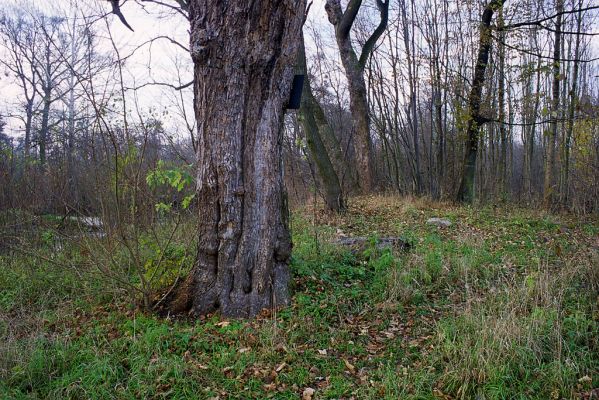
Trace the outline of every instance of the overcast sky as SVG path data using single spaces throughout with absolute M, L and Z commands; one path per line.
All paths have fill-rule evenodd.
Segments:
M 0 0 L 0 10 L 6 10 L 13 6 L 19 7 L 27 3 L 50 14 L 59 8 L 72 18 L 81 18 L 82 11 L 96 20 L 94 27 L 100 34 L 99 52 L 113 52 L 108 30 L 114 39 L 121 57 L 127 56 L 146 41 L 159 36 L 168 36 L 187 46 L 188 42 L 188 22 L 180 15 L 165 13 L 166 8 L 155 4 L 141 4 L 133 0 L 126 0 L 121 9 L 135 32 L 130 31 L 112 14 L 109 2 L 105 0 L 62 0 L 58 1 L 36 0 Z M 192 65 L 188 55 L 177 46 L 166 40 L 158 40 L 135 51 L 134 55 L 127 60 L 124 79 L 127 85 L 140 86 L 149 82 L 162 82 L 177 85 L 176 70 L 181 69 L 181 80 L 188 83 L 192 78 Z M 183 128 L 175 102 L 179 93 L 170 88 L 149 86 L 137 91 L 136 98 L 141 109 L 146 112 L 151 108 L 159 111 L 166 125 L 172 129 Z M 0 89 L 3 95 L 0 99 L 0 109 L 5 115 L 13 111 L 20 101 L 20 92 L 12 77 L 3 72 L 0 76 Z M 311 9 L 308 23 L 314 23 L 326 29 L 332 30 L 326 19 L 324 8 L 325 0 L 315 0 Z M 8 121 L 9 132 L 18 135 L 21 129 L 19 120 L 13 119 Z M 191 113 L 191 88 L 184 92 Z M 101 18 L 104 14 L 108 19 L 108 29 L 105 21 Z M 79 15 L 77 15 L 72 4 L 77 4 Z M 132 97 L 127 100 L 133 105 Z M 133 90 L 128 94 L 133 97 Z

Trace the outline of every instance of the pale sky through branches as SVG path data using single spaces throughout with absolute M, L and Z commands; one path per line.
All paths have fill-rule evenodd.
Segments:
M 9 13 L 17 9 L 39 10 L 49 15 L 60 15 L 70 21 L 74 18 L 83 22 L 83 15 L 93 22 L 93 28 L 98 34 L 98 52 L 108 55 L 116 60 L 115 50 L 111 42 L 111 36 L 121 59 L 127 58 L 123 68 L 123 80 L 127 95 L 128 109 L 137 109 L 148 115 L 151 109 L 176 136 L 181 125 L 181 94 L 170 87 L 156 83 L 178 86 L 190 82 L 192 78 L 192 63 L 185 51 L 170 41 L 167 37 L 175 40 L 184 46 L 188 45 L 188 22 L 181 16 L 160 5 L 129 0 L 123 3 L 121 9 L 134 32 L 126 28 L 111 11 L 110 2 L 102 0 L 92 0 L 49 2 L 42 0 L 0 0 L 0 10 Z M 17 114 L 22 104 L 21 94 L 14 77 L 6 71 L 1 71 L 0 85 L 3 95 L 0 105 L 0 111 L 8 117 L 8 133 L 12 136 L 19 136 L 22 129 L 22 122 L 10 116 Z M 329 29 L 324 8 L 324 0 L 315 0 L 310 10 L 309 23 L 321 24 L 324 28 Z M 192 87 L 183 90 L 183 98 L 187 107 L 188 122 L 192 124 Z M 0 54 L 6 50 L 0 47 Z M 116 75 L 113 80 L 118 81 Z

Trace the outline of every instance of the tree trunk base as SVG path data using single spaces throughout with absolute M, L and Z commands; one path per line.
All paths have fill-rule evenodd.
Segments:
M 270 310 L 290 306 L 290 298 L 288 283 L 290 278 L 287 264 L 274 267 L 272 281 L 268 288 L 260 292 L 257 288 L 247 293 L 231 293 L 222 296 L 223 291 L 215 286 L 207 290 L 196 283 L 197 272 L 193 271 L 186 278 L 175 285 L 170 292 L 156 296 L 153 307 L 156 313 L 163 317 L 172 316 L 191 316 L 196 317 L 215 313 L 219 313 L 225 317 L 238 318 L 250 318 L 265 310 Z

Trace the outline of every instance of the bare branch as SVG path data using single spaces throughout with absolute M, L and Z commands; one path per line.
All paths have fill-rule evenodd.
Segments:
M 189 82 L 178 86 L 173 85 L 173 84 L 162 82 L 148 82 L 136 87 L 127 87 L 124 89 L 129 90 L 136 90 L 149 86 L 163 86 L 171 88 L 178 91 L 182 90 L 189 87 L 193 85 L 194 81 L 193 80 Z
M 188 0 L 174 0 L 179 6 L 174 6 L 165 2 L 157 0 L 140 0 L 141 2 L 146 3 L 151 3 L 159 5 L 170 9 L 182 15 L 187 19 L 189 19 L 189 4 Z
M 366 61 L 372 52 L 376 43 L 381 36 L 384 32 L 387 26 L 388 20 L 389 0 L 384 1 L 382 0 L 376 0 L 377 7 L 380 13 L 380 23 L 372 34 L 368 39 L 364 45 L 359 59 L 359 64 L 362 70 L 365 69 Z
M 520 27 L 529 26 L 539 26 L 547 29 L 542 23 L 562 15 L 575 13 L 587 11 L 597 9 L 599 9 L 599 6 L 592 6 L 583 8 L 565 11 L 559 12 L 547 17 L 534 21 L 526 21 L 503 26 L 503 27 L 496 29 L 499 30 L 508 30 L 515 29 Z
M 340 0 L 326 0 L 325 9 L 328 14 L 329 20 L 336 28 L 337 33 L 340 37 L 345 39 L 349 36 L 350 32 L 359 10 L 362 2 L 362 0 L 351 0 L 347 6 L 345 12 L 341 12 L 341 7 Z
M 117 15 L 120 20 L 126 27 L 132 31 L 134 31 L 134 30 L 129 24 L 126 20 L 120 9 L 120 7 L 119 0 L 110 0 L 112 7 L 112 12 L 116 15 Z

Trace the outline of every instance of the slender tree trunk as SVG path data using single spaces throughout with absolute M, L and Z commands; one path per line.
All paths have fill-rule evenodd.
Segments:
M 507 116 L 508 125 L 506 141 L 506 151 L 507 163 L 505 173 L 505 191 L 506 199 L 510 197 L 513 191 L 512 188 L 514 172 L 514 142 L 513 138 L 514 124 L 514 103 L 512 100 L 512 88 L 509 84 L 506 89 L 507 101 Z
M 49 125 L 49 116 L 51 101 L 51 92 L 49 89 L 45 89 L 44 94 L 41 125 L 40 127 L 38 140 L 40 164 L 43 169 L 46 164 L 46 149 L 48 135 Z
M 317 125 L 320 136 L 330 160 L 337 174 L 341 187 L 349 192 L 359 189 L 358 178 L 354 170 L 350 165 L 344 153 L 342 144 L 337 136 L 328 120 L 322 107 L 321 107 L 318 99 L 314 97 L 315 104 L 318 106 L 314 110 L 313 116 Z
M 288 288 L 291 244 L 288 226 L 288 210 L 282 175 L 282 131 L 284 110 L 288 101 L 305 11 L 305 1 L 264 0 L 259 2 L 192 0 L 190 4 L 190 49 L 194 65 L 195 114 L 198 125 L 198 158 L 196 199 L 200 218 L 198 256 L 190 276 L 178 289 L 170 302 L 170 309 L 179 312 L 189 309 L 196 315 L 217 312 L 230 317 L 251 317 L 266 308 L 288 305 L 290 300 Z
M 469 98 L 469 108 L 468 113 L 466 150 L 463 163 L 461 180 L 457 196 L 457 200 L 463 202 L 472 202 L 474 197 L 474 183 L 476 172 L 476 163 L 477 157 L 480 125 L 486 121 L 480 116 L 481 96 L 485 78 L 485 74 L 492 42 L 491 29 L 490 25 L 494 11 L 503 5 L 503 0 L 491 0 L 485 8 L 481 20 L 479 46 L 473 81 Z
M 499 188 L 501 196 L 504 196 L 507 192 L 507 131 L 505 122 L 505 47 L 503 43 L 505 39 L 505 32 L 501 31 L 499 35 L 499 41 L 498 45 L 499 53 L 499 63 L 498 104 L 499 110 L 498 114 L 499 124 L 500 147 L 499 168 Z M 503 28 L 503 7 L 498 10 L 498 25 Z
M 556 0 L 556 11 L 558 14 L 556 18 L 555 29 L 553 64 L 553 74 L 552 97 L 551 116 L 552 120 L 547 141 L 547 150 L 544 180 L 544 206 L 550 208 L 554 206 L 556 194 L 556 181 L 556 151 L 558 136 L 560 96 L 560 69 L 561 47 L 561 31 L 563 4 L 563 0 Z
M 574 120 L 576 107 L 578 98 L 577 93 L 579 73 L 579 64 L 580 51 L 582 15 L 579 11 L 577 18 L 577 32 L 575 45 L 574 58 L 572 77 L 572 84 L 570 94 L 570 100 L 568 108 L 568 117 L 566 131 L 566 135 L 563 146 L 562 165 L 562 175 L 561 179 L 562 185 L 561 191 L 562 199 L 562 205 L 567 206 L 569 199 L 569 181 L 570 159 L 570 150 L 574 127 Z M 578 9 L 582 8 L 582 2 L 579 0 Z
M 309 75 L 307 70 L 305 48 L 303 36 L 300 41 L 300 49 L 298 55 L 298 71 L 305 76 L 303 86 L 301 105 L 298 116 L 306 136 L 307 145 L 311 156 L 315 164 L 324 189 L 324 198 L 327 208 L 333 211 L 340 212 L 346 209 L 345 202 L 338 176 L 330 159 L 326 148 L 321 137 L 321 130 L 329 130 L 332 135 L 332 130 L 327 122 L 322 109 L 314 97 L 310 85 Z M 316 116 L 318 114 L 320 123 L 317 122 Z
M 412 136 L 414 153 L 415 175 L 415 194 L 419 195 L 422 190 L 420 157 L 418 127 L 416 83 L 417 79 L 416 72 L 416 65 L 413 52 L 414 48 L 413 37 L 410 39 L 405 1 L 401 1 L 400 4 L 403 23 L 404 46 L 405 46 L 408 68 L 408 78 L 410 94 L 409 93 L 410 101 L 408 119 Z
M 429 195 L 433 198 L 438 198 L 435 179 L 436 175 L 436 171 L 434 163 L 435 155 L 434 146 L 435 140 L 434 113 L 434 98 L 432 95 L 431 97 L 428 110 L 430 119 L 429 133 L 428 154 L 428 179 Z
M 71 207 L 76 205 L 72 203 L 78 202 L 77 187 L 75 181 L 74 154 L 75 126 L 75 86 L 76 80 L 75 71 L 69 71 L 69 76 L 68 83 L 69 93 L 67 102 L 68 108 L 68 124 L 66 146 L 66 173 L 68 192 L 68 199 Z M 70 64 L 71 66 L 75 66 L 77 62 L 77 42 L 73 36 L 71 45 Z M 73 23 L 73 32 L 76 32 L 76 21 L 74 18 Z
M 28 157 L 30 152 L 31 146 L 31 136 L 33 117 L 33 100 L 28 100 L 25 109 L 26 114 L 25 117 L 25 128 L 24 149 L 24 153 L 25 157 Z
M 525 164 L 524 178 L 525 184 L 525 189 L 527 192 L 529 198 L 532 198 L 533 192 L 533 184 L 532 184 L 534 169 L 534 154 L 536 135 L 536 123 L 540 102 L 541 76 L 541 58 L 537 57 L 536 72 L 536 88 L 534 94 L 534 105 L 531 113 L 530 122 L 531 123 L 529 136 L 526 151 L 527 162 Z
M 439 146 L 437 158 L 439 167 L 438 175 L 439 197 L 445 195 L 443 190 L 446 174 L 447 176 L 445 163 L 447 158 L 446 153 L 446 146 L 448 127 L 447 129 L 448 109 L 448 84 L 449 76 L 448 69 L 445 68 L 442 87 L 439 88 L 438 101 L 436 105 L 439 128 Z M 448 0 L 443 0 L 443 10 L 445 31 L 444 50 L 444 65 L 449 65 L 449 11 Z M 441 70 L 437 59 L 438 72 L 439 80 L 441 80 Z M 441 90 L 443 94 L 441 97 Z
M 433 198 L 438 199 L 443 195 L 442 189 L 445 169 L 444 168 L 444 162 L 445 132 L 443 124 L 443 116 L 441 90 L 437 88 L 435 96 L 434 104 L 436 118 L 435 118 L 437 134 L 437 152 L 436 156 L 437 160 L 437 171 L 436 178 L 437 180 L 436 191 Z

